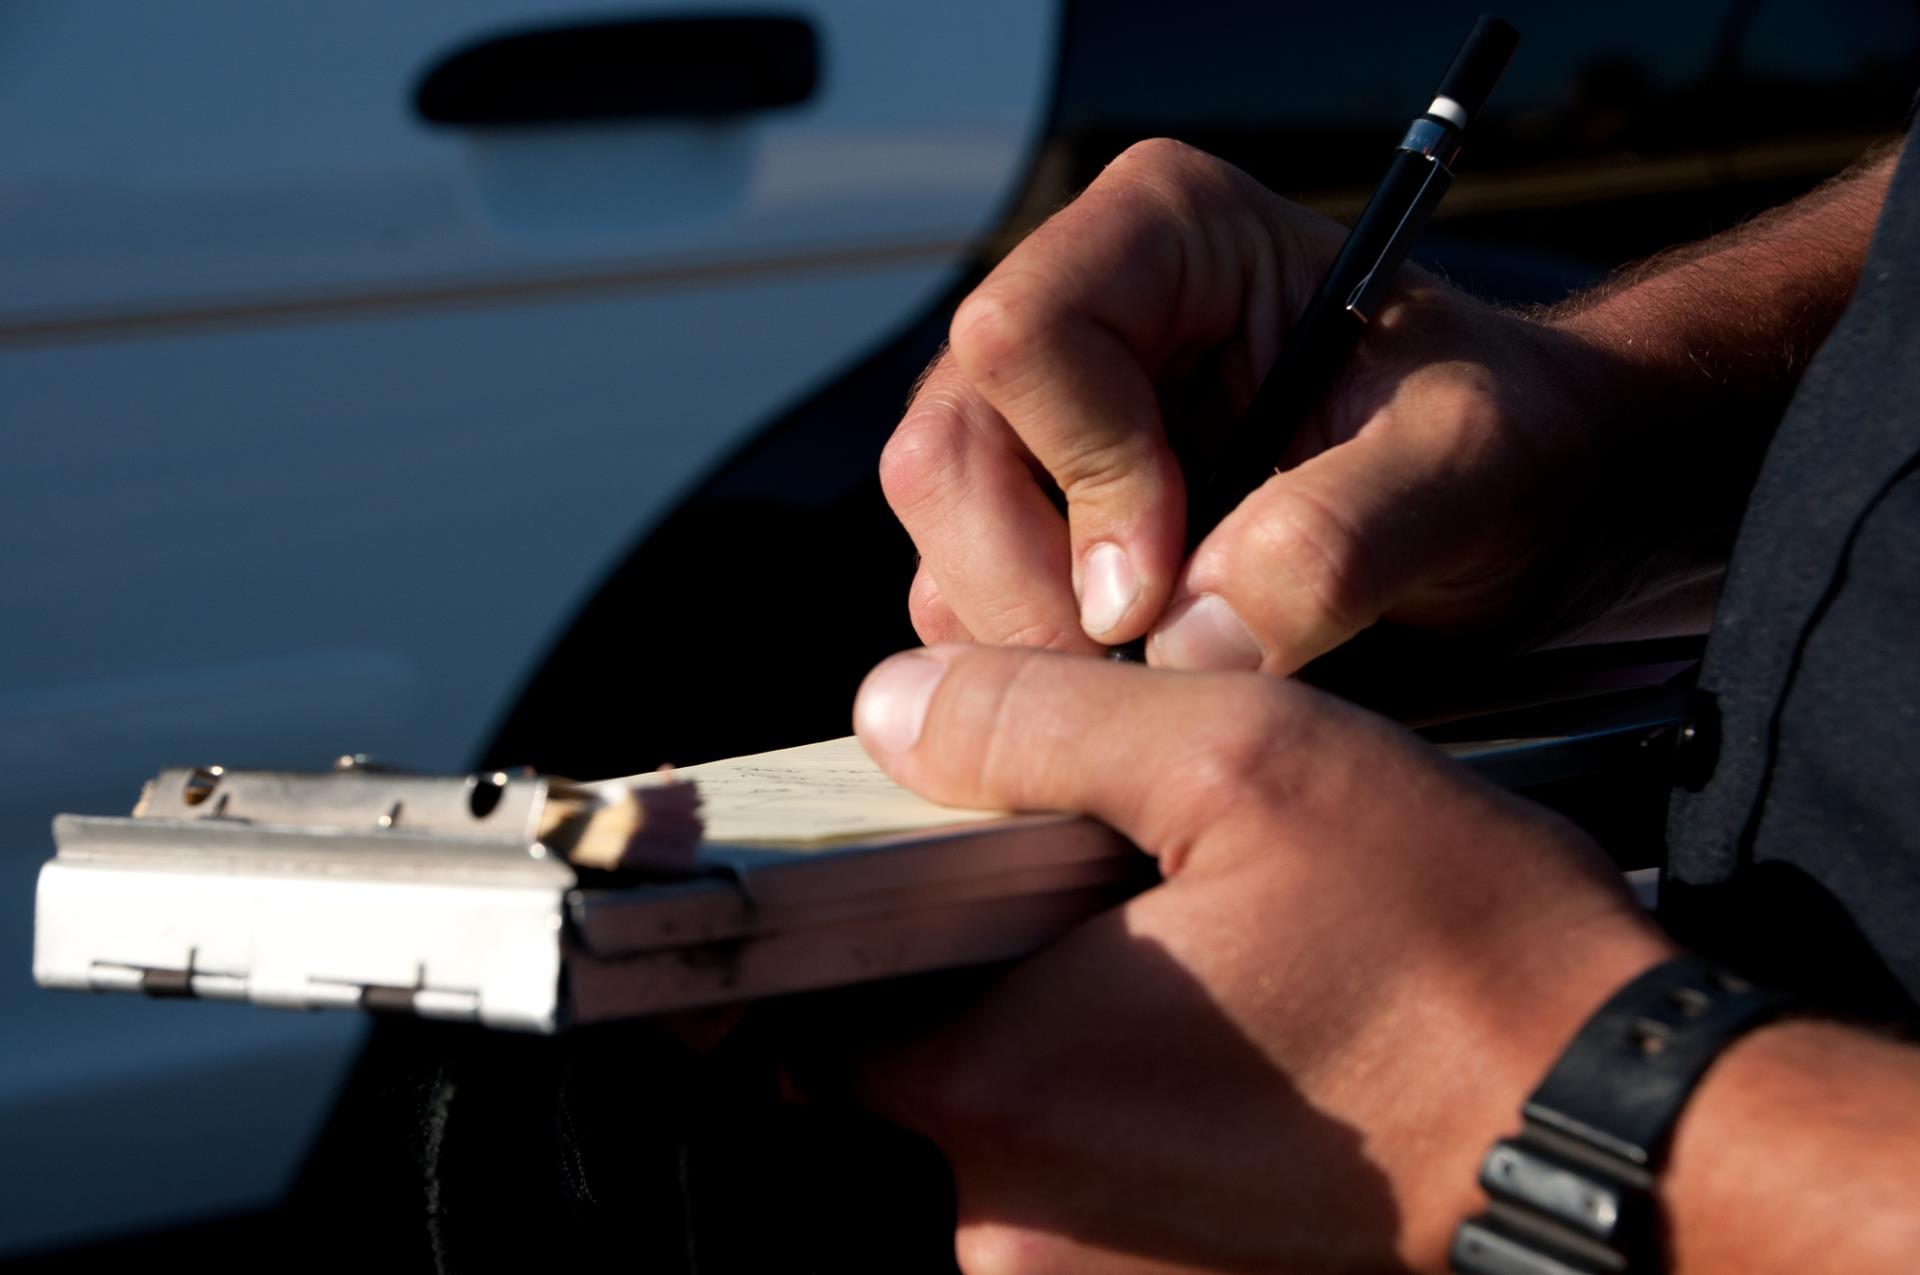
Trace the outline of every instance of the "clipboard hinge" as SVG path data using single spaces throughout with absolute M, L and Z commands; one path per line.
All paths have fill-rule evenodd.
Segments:
M 99 992 L 133 992 L 160 999 L 198 999 L 224 1001 L 256 1000 L 289 1009 L 357 1009 L 378 1013 L 396 1013 L 450 1021 L 476 1021 L 480 1019 L 481 995 L 478 989 L 372 984 L 345 980 L 307 979 L 304 991 L 281 991 L 268 998 L 255 998 L 248 976 L 199 971 L 195 969 L 146 966 L 96 961 L 87 968 L 87 990 Z
M 548 853 L 537 835 L 550 780 L 528 773 L 444 777 L 382 771 L 359 765 L 321 773 L 184 768 L 161 771 L 128 817 L 60 816 L 54 822 L 57 856 L 43 866 L 37 887 L 34 974 L 42 987 L 239 1002 L 291 1009 L 362 1009 L 550 1033 L 565 1020 L 559 936 L 576 873 L 562 856 Z

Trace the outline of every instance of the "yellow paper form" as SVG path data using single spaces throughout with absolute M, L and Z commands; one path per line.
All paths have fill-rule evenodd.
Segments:
M 695 782 L 700 796 L 705 843 L 811 842 L 883 836 L 1001 818 L 1006 812 L 960 809 L 929 802 L 895 783 L 867 755 L 855 737 L 850 737 L 675 769 L 669 775 L 647 774 L 606 784 L 650 786 L 670 781 Z

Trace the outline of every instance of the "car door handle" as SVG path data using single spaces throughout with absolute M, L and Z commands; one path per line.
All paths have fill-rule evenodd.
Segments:
M 450 126 L 494 126 L 723 117 L 797 104 L 812 96 L 819 79 L 818 43 L 811 22 L 793 16 L 641 19 L 545 27 L 484 38 L 454 50 L 425 72 L 414 93 L 414 109 L 428 123 Z

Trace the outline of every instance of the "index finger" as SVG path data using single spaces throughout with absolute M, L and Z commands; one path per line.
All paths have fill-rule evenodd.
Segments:
M 1162 419 L 1155 381 L 1176 353 L 1246 341 L 1245 364 L 1256 371 L 1271 362 L 1298 283 L 1282 276 L 1280 234 L 1263 213 L 1272 198 L 1232 167 L 1176 142 L 1137 145 L 1109 166 L 1081 197 L 1024 241 L 958 309 L 950 333 L 956 365 L 1059 485 L 1066 496 L 1073 579 L 1084 630 L 1109 644 L 1139 636 L 1164 607 L 1185 552 L 1185 486 Z
M 1098 648 L 1080 632 L 1069 584 L 1067 524 L 1042 489 L 1018 440 L 945 354 L 926 372 L 907 412 L 881 456 L 880 477 L 886 499 L 921 554 L 921 573 L 971 637 L 986 642 L 1090 651 Z

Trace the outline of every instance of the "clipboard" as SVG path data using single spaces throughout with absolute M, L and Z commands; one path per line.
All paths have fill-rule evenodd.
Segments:
M 55 855 L 41 870 L 36 901 L 34 976 L 46 988 L 244 1001 L 274 1008 L 366 1010 L 472 1022 L 491 1028 L 548 1034 L 578 1025 L 1016 959 L 1158 880 L 1154 862 L 1099 822 L 1068 814 L 999 814 L 936 807 L 893 785 L 849 738 L 685 769 L 675 776 L 702 788 L 708 832 L 683 864 L 607 871 L 572 864 L 542 838 L 543 814 L 564 795 L 665 782 L 650 775 L 583 786 L 537 774 L 415 775 L 352 764 L 320 773 L 177 768 L 160 771 L 131 816 L 58 815 Z M 1516 790 L 1643 765 L 1648 744 L 1680 719 L 1690 662 L 1657 661 L 1611 670 L 1567 699 L 1509 703 L 1493 714 L 1443 717 L 1422 729 L 1445 750 L 1491 780 Z

